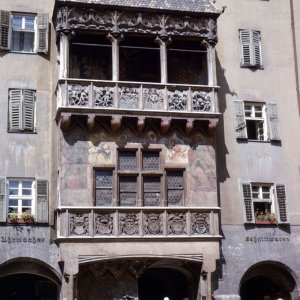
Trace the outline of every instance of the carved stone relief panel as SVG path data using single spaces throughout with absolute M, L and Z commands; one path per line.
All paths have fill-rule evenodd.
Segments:
M 139 214 L 137 213 L 129 212 L 127 213 L 121 213 L 119 214 L 120 234 L 123 235 L 138 235 L 139 233 Z
M 80 236 L 89 235 L 89 214 L 87 213 L 71 213 L 69 217 L 69 235 L 75 235 Z
M 138 89 L 136 88 L 129 88 L 123 87 L 121 88 L 120 89 L 120 107 L 123 108 L 137 108 L 138 106 L 138 97 L 139 99 Z
M 143 91 L 144 102 L 145 108 L 150 109 L 162 110 L 163 108 L 163 94 L 164 90 L 160 89 L 150 88 L 144 88 Z
M 173 91 L 169 91 L 169 98 L 168 96 L 169 108 L 171 110 L 175 110 L 179 111 L 186 110 L 187 96 L 187 91 L 184 91 L 177 90 Z
M 209 214 L 207 213 L 203 213 L 196 212 L 192 213 L 192 234 L 196 234 L 194 235 L 201 234 L 208 234 L 210 233 L 209 218 Z
M 193 110 L 196 111 L 210 111 L 211 109 L 211 98 L 209 93 L 202 91 L 194 91 L 192 94 Z
M 163 214 L 161 213 L 145 213 L 144 216 L 144 234 L 147 235 L 162 235 L 163 231 L 163 227 L 162 220 Z
M 68 93 L 69 105 L 72 106 L 86 106 L 88 103 L 89 95 L 88 86 L 74 85 L 68 85 Z
M 95 87 L 95 106 L 98 107 L 113 107 L 113 89 L 108 87 Z
M 95 215 L 95 235 L 112 235 L 113 233 L 114 214 L 110 213 L 100 213 Z
M 171 235 L 183 235 L 187 233 L 186 230 L 186 214 L 184 213 L 172 213 L 168 214 L 168 225 L 167 223 L 168 229 L 168 234 Z

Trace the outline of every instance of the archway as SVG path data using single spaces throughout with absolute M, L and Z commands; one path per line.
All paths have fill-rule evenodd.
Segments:
M 30 258 L 19 258 L 8 261 L 1 265 L 0 270 L 0 281 L 1 299 L 10 300 L 57 300 L 59 296 L 60 279 L 54 270 L 44 262 Z
M 240 288 L 240 292 L 241 300 L 280 300 L 278 299 L 290 300 L 295 299 L 294 295 L 296 292 L 296 283 L 293 277 L 289 271 L 287 267 L 280 263 L 274 262 L 264 262 L 257 264 L 249 269 L 242 278 Z

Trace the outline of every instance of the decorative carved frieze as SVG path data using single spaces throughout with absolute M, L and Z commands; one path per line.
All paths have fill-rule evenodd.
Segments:
M 120 218 L 120 234 L 123 235 L 137 235 L 139 232 L 139 217 L 138 213 L 121 213 L 119 214 Z
M 146 213 L 144 216 L 144 234 L 147 235 L 161 235 L 163 232 L 162 217 L 162 213 Z
M 163 109 L 163 90 L 154 88 L 144 88 L 143 90 L 143 94 L 145 106 L 145 108 L 150 109 L 156 109 L 160 110 Z
M 68 88 L 68 101 L 70 106 L 86 106 L 88 103 L 89 93 L 88 88 L 87 86 L 77 85 L 69 85 Z
M 138 106 L 138 89 L 136 88 L 132 88 L 122 87 L 120 90 L 120 107 L 125 108 L 137 108 Z
M 186 110 L 187 95 L 187 91 L 184 91 L 177 90 L 173 91 L 169 91 L 169 109 L 171 110 L 175 110 L 179 111 Z
M 106 32 L 110 32 L 114 35 L 130 32 L 158 35 L 165 39 L 169 36 L 190 36 L 199 37 L 206 40 L 210 43 L 216 43 L 217 38 L 216 31 L 217 26 L 216 21 L 216 17 L 202 15 L 197 17 L 186 15 L 158 14 L 157 13 L 130 11 L 120 11 L 104 10 L 100 8 L 61 6 L 56 11 L 56 18 L 55 23 L 56 31 L 67 31 L 79 29 L 90 30 L 94 30 Z
M 186 230 L 186 214 L 182 213 L 170 213 L 168 216 L 168 234 L 173 235 L 183 235 L 187 233 Z
M 89 235 L 89 214 L 87 213 L 73 213 L 75 214 L 70 214 L 69 223 L 69 234 L 72 235 L 79 235 L 77 236 Z
M 112 235 L 113 233 L 113 214 L 105 213 L 100 213 L 95 216 L 95 234 L 98 235 Z
M 207 213 L 194 212 L 193 214 L 192 212 L 192 234 L 208 234 L 210 233 L 209 222 L 209 214 Z
M 95 106 L 98 107 L 113 107 L 113 89 L 109 87 L 95 87 Z
M 211 109 L 211 98 L 209 93 L 202 91 L 195 91 L 192 94 L 193 111 L 210 111 Z

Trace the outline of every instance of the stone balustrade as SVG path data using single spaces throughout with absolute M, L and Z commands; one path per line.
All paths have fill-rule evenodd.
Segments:
M 184 238 L 211 237 L 215 236 L 218 237 L 218 214 L 219 208 L 216 207 L 210 208 L 150 207 L 83 207 L 79 208 L 67 207 L 62 207 L 57 210 L 58 226 L 58 238 L 80 238 L 84 237 L 97 238 L 107 238 L 111 237 L 118 238 L 173 238 L 177 237 Z
M 147 83 L 103 81 L 99 80 L 68 79 L 66 80 L 60 80 L 58 84 L 57 97 L 57 109 L 61 110 L 65 108 L 74 109 L 81 109 L 105 110 L 138 111 L 145 113 L 158 112 L 167 112 L 171 115 L 175 113 L 192 113 L 197 116 L 197 113 L 206 114 L 218 113 L 218 107 L 216 93 L 218 87 L 216 86 L 173 84 Z

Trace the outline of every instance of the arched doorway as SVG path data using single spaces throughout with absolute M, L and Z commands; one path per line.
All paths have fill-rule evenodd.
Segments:
M 1 299 L 10 300 L 58 300 L 59 294 L 60 279 L 54 270 L 49 266 L 41 261 L 30 258 L 18 258 L 4 263 L 0 268 L 0 283 Z
M 34 275 L 30 274 L 16 274 L 0 278 L 0 282 L 1 298 L 7 300 L 58 300 L 57 294 L 58 296 L 57 286 L 53 282 L 48 279 L 41 276 Z
M 281 299 L 288 300 L 297 299 L 293 296 L 296 292 L 296 284 L 294 279 L 291 274 L 288 270 L 287 267 L 282 264 L 275 262 L 263 262 L 254 266 L 247 271 L 241 280 L 240 291 L 241 300 L 277 300 Z

